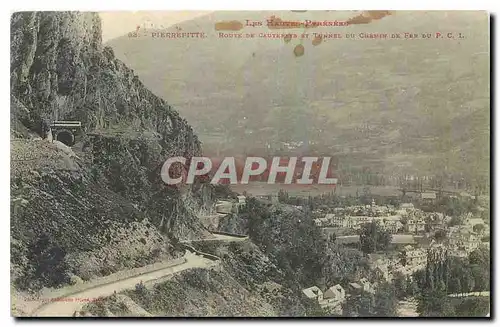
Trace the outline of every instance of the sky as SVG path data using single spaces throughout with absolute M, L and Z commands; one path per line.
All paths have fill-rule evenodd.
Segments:
M 162 24 L 165 28 L 175 24 L 211 13 L 208 11 L 113 11 L 103 12 L 105 11 L 99 13 L 102 21 L 102 33 L 103 43 L 115 38 L 126 34 L 131 31 L 135 30 L 137 25 L 140 25 L 147 21 L 150 21 L 158 26 Z

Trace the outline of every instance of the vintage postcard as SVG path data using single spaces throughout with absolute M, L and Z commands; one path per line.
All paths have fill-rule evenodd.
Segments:
M 16 12 L 11 15 L 10 73 L 11 313 L 16 317 L 327 317 L 334 318 L 385 317 L 490 317 L 490 17 L 486 11 L 328 11 L 284 10 L 256 11 Z

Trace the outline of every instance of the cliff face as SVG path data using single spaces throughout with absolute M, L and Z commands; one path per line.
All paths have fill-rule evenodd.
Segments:
M 200 145 L 190 126 L 164 101 L 146 89 L 135 74 L 114 56 L 112 49 L 102 46 L 100 21 L 97 13 L 59 12 L 26 12 L 13 14 L 11 24 L 11 94 L 29 109 L 29 116 L 22 119 L 25 124 L 36 130 L 40 119 L 81 120 L 86 131 L 119 126 L 157 132 L 164 140 L 173 141 L 182 146 L 179 152 L 184 152 L 191 155 L 200 152 Z
M 100 20 L 97 13 L 59 12 L 21 12 L 13 14 L 11 21 L 11 135 L 12 254 L 14 280 L 27 282 L 17 283 L 22 288 L 59 285 L 65 283 L 71 274 L 84 275 L 88 278 L 128 266 L 136 266 L 155 259 L 153 254 L 170 256 L 175 255 L 167 246 L 169 239 L 201 238 L 209 235 L 196 216 L 198 212 L 209 210 L 213 200 L 212 188 L 202 185 L 183 190 L 166 187 L 159 176 L 162 163 L 170 156 L 192 156 L 201 154 L 200 142 L 190 126 L 164 101 L 145 88 L 133 71 L 115 58 L 111 49 L 102 46 Z M 42 120 L 81 120 L 84 130 L 72 150 L 60 143 L 34 139 L 32 135 L 41 134 Z M 90 264 L 96 267 L 93 271 L 81 271 Z

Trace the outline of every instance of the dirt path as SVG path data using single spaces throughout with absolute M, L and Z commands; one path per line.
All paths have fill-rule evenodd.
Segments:
M 187 251 L 184 257 L 186 261 L 183 263 L 163 268 L 159 268 L 150 270 L 135 276 L 118 279 L 102 285 L 90 286 L 86 289 L 76 291 L 61 297 L 53 297 L 46 299 L 47 302 L 32 312 L 31 316 L 38 317 L 65 317 L 72 316 L 75 312 L 80 310 L 84 305 L 92 301 L 96 301 L 100 297 L 104 297 L 129 289 L 133 289 L 137 284 L 141 282 L 150 284 L 160 280 L 165 280 L 165 278 L 181 271 L 193 268 L 205 268 L 216 265 L 216 261 L 204 257 L 191 252 Z M 248 239 L 248 237 L 238 237 L 227 235 L 213 233 L 214 239 L 205 239 L 202 241 L 211 241 L 240 242 Z
M 187 269 L 196 268 L 206 268 L 215 265 L 215 262 L 192 253 L 188 252 L 185 254 L 186 262 L 178 265 L 145 273 L 131 278 L 127 278 L 103 285 L 77 292 L 62 298 L 52 300 L 37 309 L 32 315 L 36 317 L 64 317 L 73 316 L 74 312 L 80 310 L 83 306 L 91 301 L 95 301 L 98 297 L 104 297 L 112 295 L 115 291 L 118 293 L 125 290 L 134 288 L 136 284 L 141 282 L 145 283 L 160 279 L 164 277 Z
M 214 241 L 233 242 L 241 242 L 249 239 L 249 237 L 248 236 L 244 237 L 240 236 L 234 236 L 222 234 L 220 234 L 212 232 L 212 235 L 215 237 L 212 239 L 205 239 L 207 238 L 201 239 L 191 240 L 181 241 L 181 243 L 188 244 L 193 242 L 197 242 L 201 241 L 206 242 Z
M 213 233 L 214 237 L 215 235 L 215 240 L 231 242 L 240 242 L 248 239 L 248 235 L 247 237 L 238 237 L 226 235 Z
M 397 313 L 398 317 L 418 317 L 419 315 L 417 311 L 417 302 L 413 299 L 407 299 L 409 300 L 405 300 L 399 301 L 397 309 Z

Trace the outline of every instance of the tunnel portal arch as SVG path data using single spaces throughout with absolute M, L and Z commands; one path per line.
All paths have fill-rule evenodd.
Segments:
M 64 129 L 56 132 L 55 139 L 56 140 L 61 142 L 68 146 L 70 146 L 74 145 L 75 141 L 75 137 L 73 133 L 71 131 Z

